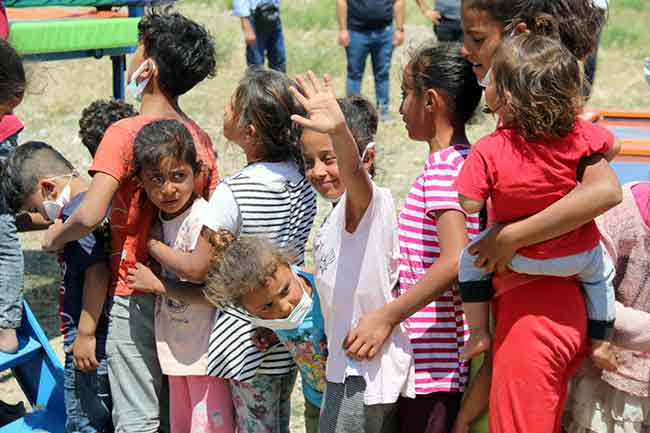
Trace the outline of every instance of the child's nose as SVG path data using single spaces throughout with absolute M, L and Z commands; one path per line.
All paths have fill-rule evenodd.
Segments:
M 174 182 L 166 181 L 165 181 L 162 187 L 162 193 L 167 195 L 172 194 L 175 192 L 175 187 L 173 183 Z

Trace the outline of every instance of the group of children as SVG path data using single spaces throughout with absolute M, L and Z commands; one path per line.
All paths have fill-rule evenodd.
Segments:
M 561 44 L 562 32 L 551 16 L 542 16 L 498 43 L 487 58 L 477 37 L 479 2 L 463 1 L 464 24 L 470 33 L 464 47 L 447 43 L 415 50 L 403 70 L 401 113 L 410 139 L 427 143 L 427 159 L 398 214 L 390 192 L 374 183 L 378 113 L 364 97 L 335 98 L 330 77 L 319 78 L 310 72 L 293 80 L 282 73 L 260 67 L 247 70 L 224 109 L 224 136 L 244 151 L 247 166 L 220 181 L 211 140 L 180 108 L 179 98 L 215 71 L 215 45 L 203 27 L 177 13 L 148 13 L 139 24 L 139 44 L 127 72 L 131 91 L 141 102 L 140 113 L 118 102 L 97 102 L 84 111 L 80 124 L 82 140 L 93 156 L 89 185 L 60 153 L 44 142 L 26 142 L 14 149 L 4 165 L 1 186 L 10 212 L 39 214 L 50 222 L 42 248 L 59 254 L 62 266 L 61 315 L 66 352 L 65 391 L 67 431 L 130 432 L 289 432 L 292 392 L 298 371 L 302 378 L 306 433 L 467 431 L 457 419 L 469 374 L 469 359 L 490 349 L 487 304 L 494 292 L 481 246 L 505 224 L 532 216 L 564 199 L 577 186 L 581 161 L 599 154 L 610 160 L 619 152 L 609 131 L 577 119 L 582 107 L 582 74 L 578 59 Z M 611 344 L 614 322 L 613 264 L 599 245 L 599 233 L 593 222 L 521 245 L 505 261 L 513 271 L 533 275 L 579 276 L 587 300 L 593 364 L 614 372 L 618 365 Z M 483 85 L 488 109 L 498 118 L 498 130 L 471 146 L 465 128 L 481 100 Z M 333 207 L 313 238 L 313 274 L 303 268 L 306 243 L 316 215 L 316 192 Z M 478 214 L 490 198 L 489 215 L 497 227 L 478 235 L 484 227 Z

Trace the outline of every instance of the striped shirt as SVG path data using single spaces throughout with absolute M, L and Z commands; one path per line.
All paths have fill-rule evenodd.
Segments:
M 434 212 L 444 210 L 462 210 L 453 184 L 470 150 L 469 146 L 455 145 L 430 155 L 421 174 L 415 180 L 407 196 L 398 220 L 400 251 L 400 294 L 407 292 L 436 260 L 440 255 L 438 232 Z M 415 356 L 416 394 L 426 394 L 443 391 L 462 391 L 468 379 L 468 365 L 459 361 L 459 354 L 469 334 L 463 312 L 459 293 L 456 287 L 451 287 L 444 294 L 405 321 Z M 466 216 L 466 224 L 470 239 L 479 233 L 479 215 Z
M 316 212 L 316 199 L 314 191 L 292 162 L 266 163 L 262 162 L 247 166 L 237 174 L 224 180 L 210 200 L 214 212 L 208 212 L 204 225 L 215 231 L 221 228 L 227 229 L 238 235 L 250 235 L 265 236 L 279 246 L 293 252 L 295 259 L 294 264 L 301 265 L 304 260 L 304 250 Z M 253 379 L 256 374 L 284 375 L 295 367 L 292 356 L 280 342 L 265 352 L 259 352 L 251 342 L 251 334 L 254 329 L 244 312 L 231 307 L 220 310 L 211 335 L 208 353 L 208 371 L 210 375 L 243 382 Z

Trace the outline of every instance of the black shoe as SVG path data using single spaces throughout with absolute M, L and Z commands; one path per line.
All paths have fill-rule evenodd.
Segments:
M 12 405 L 0 400 L 0 427 L 8 424 L 26 415 L 26 410 L 22 401 L 16 404 Z

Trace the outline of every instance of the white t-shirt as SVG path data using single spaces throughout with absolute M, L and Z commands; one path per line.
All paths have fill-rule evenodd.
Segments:
M 409 339 L 402 325 L 396 327 L 384 344 L 381 351 L 371 360 L 356 362 L 346 356 L 342 344 L 350 329 L 364 314 L 382 307 L 393 299 L 392 290 L 399 278 L 399 248 L 396 213 L 392 196 L 389 190 L 376 187 L 373 182 L 373 197 L 355 232 L 350 234 L 345 228 L 345 194 L 331 213 L 317 234 L 314 241 L 315 279 L 325 323 L 325 330 L 328 340 L 327 381 L 342 384 L 347 376 L 361 375 L 367 384 L 364 399 L 365 405 L 394 403 L 400 394 L 414 398 L 415 392 L 413 355 Z
M 155 323 L 157 349 L 159 361 L 164 374 L 175 376 L 202 375 L 207 375 L 207 362 L 208 342 L 214 320 L 216 309 L 207 305 L 187 304 L 170 297 L 158 297 L 156 310 Z M 170 220 L 161 219 L 163 232 L 163 242 L 172 249 L 188 252 L 194 250 L 198 241 L 202 227 L 203 216 L 208 204 L 204 199 L 199 197 L 194 202 L 184 213 Z M 178 278 L 173 274 L 165 269 L 163 264 L 162 274 L 169 278 Z

